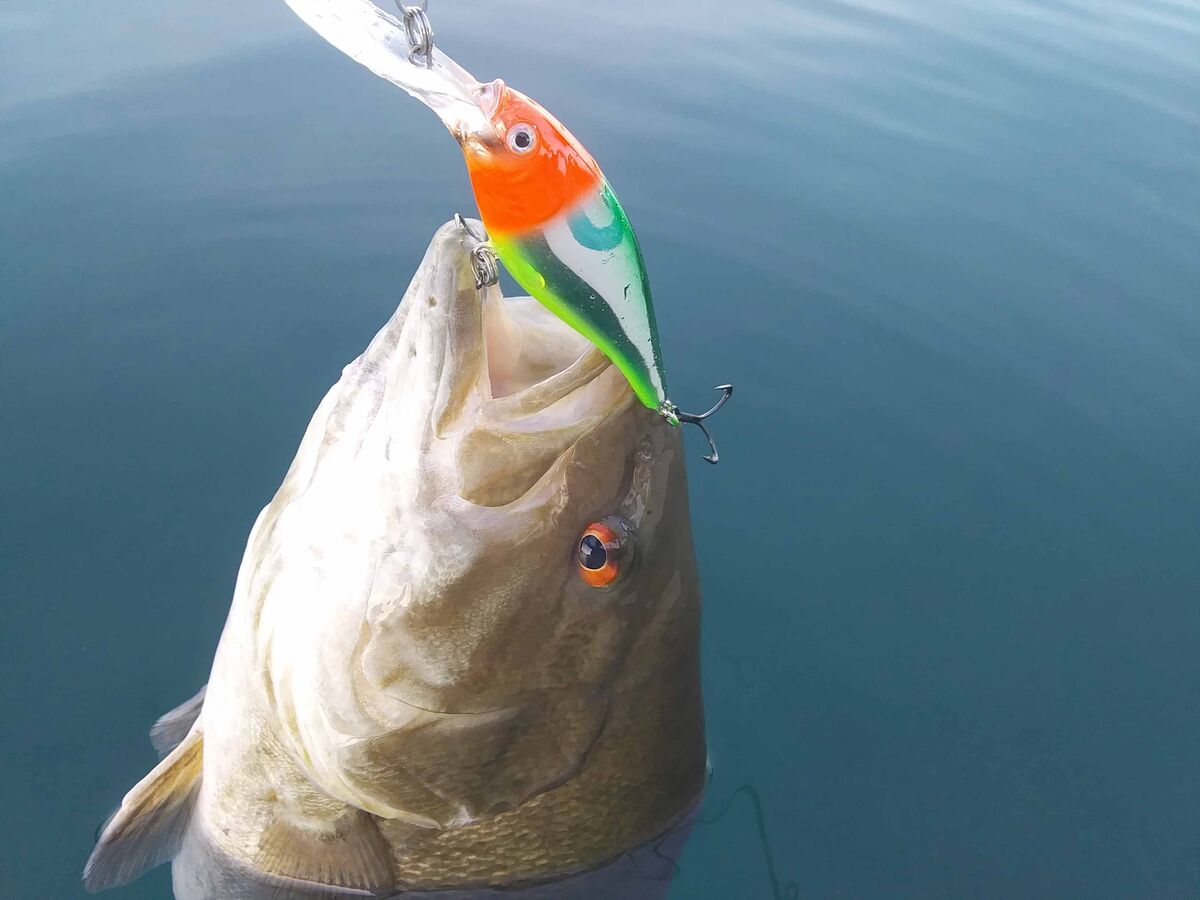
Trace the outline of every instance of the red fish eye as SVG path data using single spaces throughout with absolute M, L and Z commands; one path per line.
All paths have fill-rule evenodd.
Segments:
M 629 563 L 631 544 L 629 537 L 629 527 L 621 520 L 610 518 L 589 525 L 582 534 L 577 547 L 577 566 L 580 577 L 587 584 L 594 587 L 605 587 L 616 581 Z

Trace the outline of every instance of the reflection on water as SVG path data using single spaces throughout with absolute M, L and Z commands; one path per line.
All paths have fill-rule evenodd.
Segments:
M 477 75 L 501 75 L 557 112 L 600 159 L 638 229 L 652 277 L 673 393 L 682 405 L 703 403 L 718 380 L 739 386 L 720 423 L 722 467 L 692 471 L 693 516 L 705 591 L 705 682 L 715 799 L 753 782 L 763 799 L 781 880 L 796 880 L 802 896 L 1193 896 L 1198 883 L 1197 656 L 1200 344 L 1200 10 L 1174 0 L 850 2 L 649 3 L 433 2 L 440 41 Z M 5 711 L 0 743 L 6 805 L 0 882 L 4 895 L 72 897 L 96 820 L 148 764 L 145 725 L 205 677 L 250 522 L 278 481 L 317 398 L 387 316 L 436 225 L 472 204 L 456 147 L 428 113 L 320 42 L 279 2 L 64 7 L 9 0 L 0 20 L 0 413 Z M 731 813 L 692 835 L 672 897 L 771 896 L 756 830 Z M 169 878 L 162 870 L 120 896 L 162 898 Z

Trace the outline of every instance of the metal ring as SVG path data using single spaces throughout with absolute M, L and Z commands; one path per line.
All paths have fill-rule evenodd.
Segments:
M 497 284 L 499 280 L 499 270 L 497 257 L 493 249 L 487 243 L 481 243 L 471 251 L 471 261 L 476 283 L 476 289 L 480 290 L 485 287 Z
M 410 48 L 408 54 L 409 61 L 416 64 L 419 58 L 424 57 L 424 65 L 428 68 L 432 67 L 432 57 L 434 32 L 427 11 L 427 0 L 420 6 L 405 6 L 396 1 L 403 16 L 403 23 Z
M 477 244 L 470 251 L 471 264 L 475 278 L 475 284 L 477 291 L 485 287 L 497 284 L 499 280 L 499 265 L 495 251 L 487 242 L 486 235 L 480 235 L 469 221 L 459 213 L 455 213 L 454 222 Z

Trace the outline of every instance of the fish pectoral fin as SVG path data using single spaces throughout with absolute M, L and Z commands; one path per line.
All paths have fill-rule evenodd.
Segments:
M 185 833 L 199 785 L 202 768 L 203 741 L 200 728 L 195 725 L 180 743 L 149 773 L 124 796 L 120 807 L 104 827 L 82 874 L 86 890 L 93 892 L 128 883 L 150 869 L 173 858 L 178 851 Z
M 150 739 L 160 759 L 165 757 L 180 744 L 191 730 L 202 710 L 207 686 L 203 686 L 196 695 L 160 717 L 150 729 Z
M 391 852 L 370 815 L 354 809 L 334 822 L 312 826 L 288 821 L 286 812 L 277 816 L 261 833 L 253 863 L 259 871 L 287 885 L 312 891 L 369 896 L 390 896 L 394 889 Z

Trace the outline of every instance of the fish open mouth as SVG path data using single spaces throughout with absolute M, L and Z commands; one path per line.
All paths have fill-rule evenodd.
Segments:
M 437 232 L 421 270 L 404 303 L 409 307 L 403 329 L 409 340 L 409 355 L 423 358 L 409 375 L 412 392 L 435 397 L 434 426 L 439 436 L 471 429 L 490 429 L 528 436 L 535 433 L 573 432 L 607 417 L 630 402 L 632 395 L 624 378 L 599 350 L 538 302 L 528 297 L 504 298 L 499 285 L 477 288 L 470 255 L 478 241 L 468 230 L 451 221 Z M 471 229 L 482 235 L 482 225 L 472 220 Z M 433 382 L 420 391 L 422 378 Z

